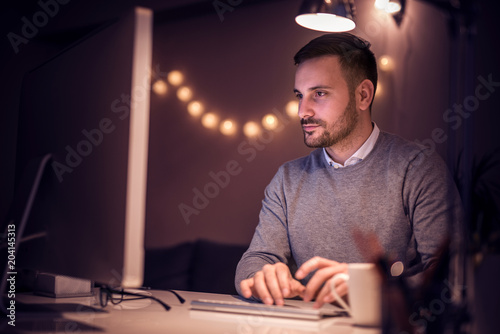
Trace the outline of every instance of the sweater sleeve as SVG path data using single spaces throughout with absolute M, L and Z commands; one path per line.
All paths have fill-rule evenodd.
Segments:
M 244 253 L 236 269 L 235 282 L 235 286 L 238 293 L 241 294 L 240 287 L 240 282 L 245 279 L 250 278 L 266 264 L 272 264 L 280 262 L 288 264 L 291 255 L 287 229 L 286 199 L 283 190 L 283 167 L 281 167 L 265 190 L 265 195 L 259 217 L 259 222 L 248 250 Z
M 436 153 L 424 150 L 419 152 L 409 164 L 406 173 L 403 191 L 403 200 L 405 204 L 405 210 L 413 230 L 418 253 L 421 261 L 421 268 L 415 268 L 419 271 L 428 269 L 436 259 L 436 253 L 446 239 L 453 240 L 457 237 L 464 218 L 461 200 L 454 182 L 443 160 Z

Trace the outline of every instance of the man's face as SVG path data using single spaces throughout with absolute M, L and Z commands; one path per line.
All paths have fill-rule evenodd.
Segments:
M 337 56 L 323 56 L 305 61 L 298 66 L 295 78 L 295 92 L 299 100 L 299 114 L 303 130 L 305 144 L 309 147 L 328 147 L 346 142 L 358 123 L 359 116 L 356 109 L 355 97 L 350 95 L 349 88 L 342 74 L 340 65 Z

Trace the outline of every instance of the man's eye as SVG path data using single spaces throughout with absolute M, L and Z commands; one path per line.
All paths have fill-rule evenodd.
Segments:
M 318 91 L 317 93 L 316 91 L 316 96 L 321 97 L 326 95 L 326 92 Z
M 302 94 L 298 93 L 295 94 L 295 95 L 297 99 L 302 99 Z

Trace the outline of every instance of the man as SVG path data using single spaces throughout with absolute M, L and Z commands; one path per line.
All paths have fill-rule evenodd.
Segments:
M 238 292 L 245 298 L 256 298 L 267 304 L 284 305 L 284 299 L 299 296 L 308 301 L 315 299 L 315 307 L 334 301 L 331 278 L 337 273 L 346 272 L 349 262 L 367 262 L 366 254 L 372 251 L 369 247 L 355 242 L 353 235 L 355 229 L 375 235 L 381 247 L 404 265 L 404 274 L 410 276 L 428 269 L 435 260 L 435 255 L 444 238 L 449 235 L 452 225 L 461 219 L 461 204 L 457 191 L 444 163 L 437 155 L 416 144 L 380 130 L 371 120 L 371 109 L 377 83 L 376 59 L 369 47 L 369 43 L 349 33 L 336 33 L 321 36 L 311 41 L 296 54 L 294 59 L 297 66 L 294 91 L 299 100 L 299 112 L 306 146 L 317 148 L 308 156 L 283 164 L 266 189 L 258 225 L 249 248 L 238 264 L 235 281 Z M 347 284 L 335 282 L 335 288 L 340 296 L 347 294 Z M 289 270 L 297 266 L 297 272 Z

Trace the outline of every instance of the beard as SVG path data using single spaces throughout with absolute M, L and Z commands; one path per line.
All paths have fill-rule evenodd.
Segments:
M 323 120 L 313 118 L 301 119 L 301 124 L 317 124 L 321 127 L 315 130 L 316 131 L 323 129 L 323 132 L 316 137 L 314 137 L 314 131 L 310 132 L 304 131 L 304 141 L 305 145 L 311 148 L 319 148 L 332 146 L 342 142 L 352 133 L 358 123 L 359 116 L 356 112 L 354 98 L 350 98 L 349 102 L 344 111 L 337 121 L 333 124 L 329 124 Z

